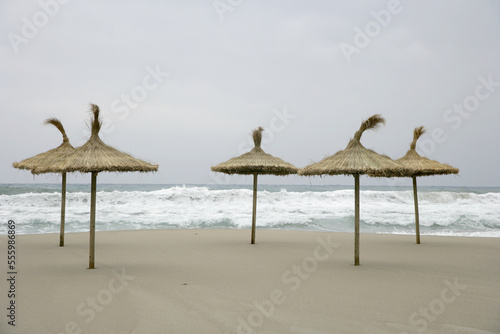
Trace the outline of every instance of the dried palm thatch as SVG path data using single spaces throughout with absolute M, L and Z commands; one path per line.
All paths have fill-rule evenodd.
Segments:
M 421 176 L 437 175 L 454 174 L 458 174 L 459 169 L 446 164 L 443 164 L 433 160 L 423 157 L 416 152 L 416 144 L 421 135 L 425 133 L 425 128 L 422 126 L 415 128 L 412 142 L 410 145 L 410 149 L 402 158 L 395 160 L 407 169 L 411 170 L 411 176 L 413 180 L 414 203 L 415 209 L 416 239 L 416 243 L 420 245 L 419 219 L 417 183 L 416 177 Z
M 146 172 L 158 171 L 158 165 L 153 165 L 141 160 L 136 159 L 131 156 L 103 143 L 98 134 L 101 128 L 102 123 L 99 117 L 100 111 L 97 105 L 91 104 L 92 119 L 91 120 L 91 136 L 85 144 L 75 149 L 73 153 L 68 155 L 62 159 L 57 161 L 57 164 L 43 168 L 35 168 L 34 173 L 51 172 L 91 172 L 91 196 L 90 219 L 89 265 L 89 269 L 94 269 L 95 241 L 95 222 L 97 174 L 104 171 L 115 172 L 131 172 L 133 171 Z
M 437 175 L 454 174 L 458 174 L 459 169 L 451 166 L 447 164 L 443 164 L 433 160 L 423 157 L 416 152 L 416 144 L 421 135 L 425 133 L 425 128 L 423 126 L 415 128 L 414 133 L 413 141 L 410 145 L 410 150 L 407 151 L 406 155 L 396 160 L 400 164 L 408 169 L 412 170 L 412 176 L 422 176 Z
M 350 141 L 345 149 L 325 158 L 321 161 L 310 165 L 300 170 L 298 174 L 307 176 L 316 175 L 356 175 L 367 174 L 374 177 L 381 177 L 404 176 L 407 172 L 404 168 L 389 157 L 377 153 L 372 150 L 366 148 L 359 142 L 364 131 L 376 129 L 386 122 L 381 115 L 377 114 L 372 116 L 362 123 L 359 129 Z
M 262 135 L 263 128 L 259 127 L 253 131 L 253 138 L 255 146 L 251 151 L 242 155 L 229 160 L 211 168 L 212 171 L 216 172 L 220 172 L 228 174 L 241 174 L 245 175 L 260 174 L 281 175 L 296 174 L 299 169 L 291 164 L 269 154 L 265 153 L 261 147 Z
M 63 143 L 59 146 L 46 152 L 37 155 L 26 159 L 19 162 L 14 162 L 13 167 L 20 169 L 24 169 L 32 171 L 40 167 L 50 167 L 54 162 L 67 155 L 74 152 L 74 147 L 70 143 L 64 128 L 62 124 L 58 119 L 54 118 L 50 118 L 45 121 L 45 124 L 50 124 L 55 126 L 61 133 L 63 137 Z
M 85 144 L 77 148 L 73 153 L 62 158 L 56 161 L 56 163 L 49 166 L 38 167 L 33 170 L 33 173 L 62 172 L 62 171 L 71 172 L 101 172 L 105 171 L 110 172 L 150 172 L 158 170 L 158 165 L 153 165 L 142 160 L 134 158 L 130 155 L 105 144 L 98 136 L 102 123 L 99 117 L 100 111 L 98 106 L 91 104 L 93 118 L 91 121 L 91 137 Z
M 63 137 L 63 143 L 58 147 L 22 161 L 13 163 L 13 167 L 17 168 L 30 170 L 34 174 L 38 174 L 34 172 L 37 168 L 49 168 L 56 162 L 73 153 L 75 149 L 70 143 L 62 124 L 57 118 L 50 118 L 45 121 L 45 124 L 50 124 L 56 127 L 61 133 Z M 59 243 L 60 247 L 64 246 L 65 216 L 66 186 L 66 172 L 62 172 L 61 208 L 60 239 Z
M 360 217 L 359 206 L 359 176 L 366 173 L 370 176 L 381 177 L 404 176 L 407 172 L 403 167 L 388 157 L 377 153 L 364 147 L 360 142 L 363 131 L 377 129 L 380 125 L 385 124 L 385 120 L 381 115 L 377 114 L 372 116 L 363 122 L 358 130 L 350 141 L 345 149 L 330 156 L 317 163 L 312 164 L 298 171 L 299 175 L 353 175 L 355 179 L 355 236 L 354 265 L 359 266 L 359 223 Z
M 228 174 L 234 174 L 253 175 L 253 204 L 252 221 L 251 244 L 255 243 L 256 216 L 257 196 L 257 180 L 258 174 L 277 175 L 282 175 L 297 174 L 298 168 L 287 162 L 264 152 L 261 147 L 262 135 L 263 128 L 259 127 L 253 131 L 252 135 L 255 146 L 251 151 L 240 156 L 231 159 L 216 166 L 211 167 L 211 170 L 215 172 L 220 172 Z

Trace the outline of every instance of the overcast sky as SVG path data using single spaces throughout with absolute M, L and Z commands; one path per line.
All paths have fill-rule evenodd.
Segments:
M 47 117 L 58 117 L 62 122 L 74 147 L 88 140 L 89 103 L 99 104 L 104 121 L 101 137 L 103 141 L 140 159 L 159 164 L 159 172 L 152 174 L 126 173 L 100 173 L 99 182 L 124 183 L 251 183 L 251 177 L 237 176 L 226 177 L 210 172 L 210 167 L 251 149 L 250 132 L 259 125 L 265 127 L 263 149 L 301 168 L 345 148 L 363 120 L 377 112 L 386 118 L 386 125 L 375 132 L 366 132 L 362 138 L 363 146 L 397 159 L 408 151 L 414 127 L 424 125 L 430 132 L 421 137 L 418 153 L 460 168 L 460 176 L 438 176 L 419 179 L 422 185 L 481 186 L 500 186 L 500 1 L 475 0 L 471 1 L 247 1 L 243 0 L 167 1 L 0 1 L 1 62 L 0 93 L 1 129 L 0 136 L 0 183 L 60 182 L 58 175 L 32 176 L 29 172 L 12 168 L 13 163 L 61 145 L 62 137 L 54 127 L 42 124 Z M 353 184 L 352 178 L 339 176 L 319 178 L 266 176 L 261 178 L 263 183 L 310 184 Z M 68 182 L 89 183 L 89 174 L 74 174 Z M 362 184 L 391 184 L 391 180 L 378 180 L 364 177 Z M 397 184 L 411 184 L 407 179 Z

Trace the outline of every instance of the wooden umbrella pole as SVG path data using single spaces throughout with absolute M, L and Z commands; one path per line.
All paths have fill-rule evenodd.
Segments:
M 355 260 L 354 262 L 355 266 L 359 266 L 359 231 L 360 215 L 359 184 L 359 174 L 354 174 L 355 180 Z
M 258 174 L 256 173 L 254 174 L 253 189 L 253 203 L 252 222 L 251 240 L 251 244 L 255 244 L 255 240 L 256 220 L 256 216 L 257 196 L 257 180 Z
M 94 264 L 95 242 L 95 223 L 96 201 L 96 192 L 97 172 L 92 172 L 91 191 L 91 199 L 90 222 L 90 233 L 89 256 L 89 269 L 94 269 Z
M 419 217 L 418 200 L 417 183 L 416 176 L 413 176 L 413 192 L 414 196 L 415 214 L 416 234 L 416 243 L 419 244 L 420 244 L 420 240 L 419 223 Z
M 61 212 L 60 233 L 60 247 L 63 247 L 64 245 L 65 222 L 65 212 L 66 192 L 66 172 L 62 172 L 62 180 L 61 201 Z

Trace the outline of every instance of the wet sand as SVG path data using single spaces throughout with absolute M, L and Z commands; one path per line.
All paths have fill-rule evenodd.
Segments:
M 156 230 L 96 232 L 95 270 L 88 269 L 88 233 L 66 233 L 66 247 L 58 247 L 58 234 L 17 236 L 17 258 L 15 327 L 8 325 L 9 289 L 7 270 L 7 236 L 0 236 L 0 245 L 4 277 L 1 281 L 0 307 L 3 311 L 0 326 L 0 333 L 278 333 L 500 333 L 500 238 L 482 238 L 422 236 L 422 245 L 415 245 L 415 236 L 361 234 L 359 267 L 354 266 L 353 233 L 345 233 L 257 230 L 255 245 L 250 245 L 250 230 L 197 229 L 193 230 Z

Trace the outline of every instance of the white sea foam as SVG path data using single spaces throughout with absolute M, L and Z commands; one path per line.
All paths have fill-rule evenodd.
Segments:
M 153 191 L 97 191 L 97 230 L 149 229 L 164 228 L 248 228 L 251 224 L 252 202 L 252 191 L 247 189 L 214 190 L 207 187 L 188 187 L 175 186 Z M 277 192 L 258 191 L 257 224 L 259 228 L 343 231 L 352 231 L 354 194 L 353 190 L 313 191 L 295 192 L 283 190 Z M 421 234 L 488 236 L 500 237 L 500 193 L 485 193 L 433 191 L 419 193 Z M 414 229 L 413 191 L 383 191 L 363 190 L 361 194 L 361 231 L 376 233 L 412 233 Z M 60 217 L 60 194 L 56 192 L 43 192 L 11 195 L 0 195 L 0 216 L 16 220 L 18 233 L 45 233 L 58 232 Z M 71 192 L 67 194 L 66 219 L 66 231 L 71 232 L 88 231 L 90 194 L 86 192 Z

